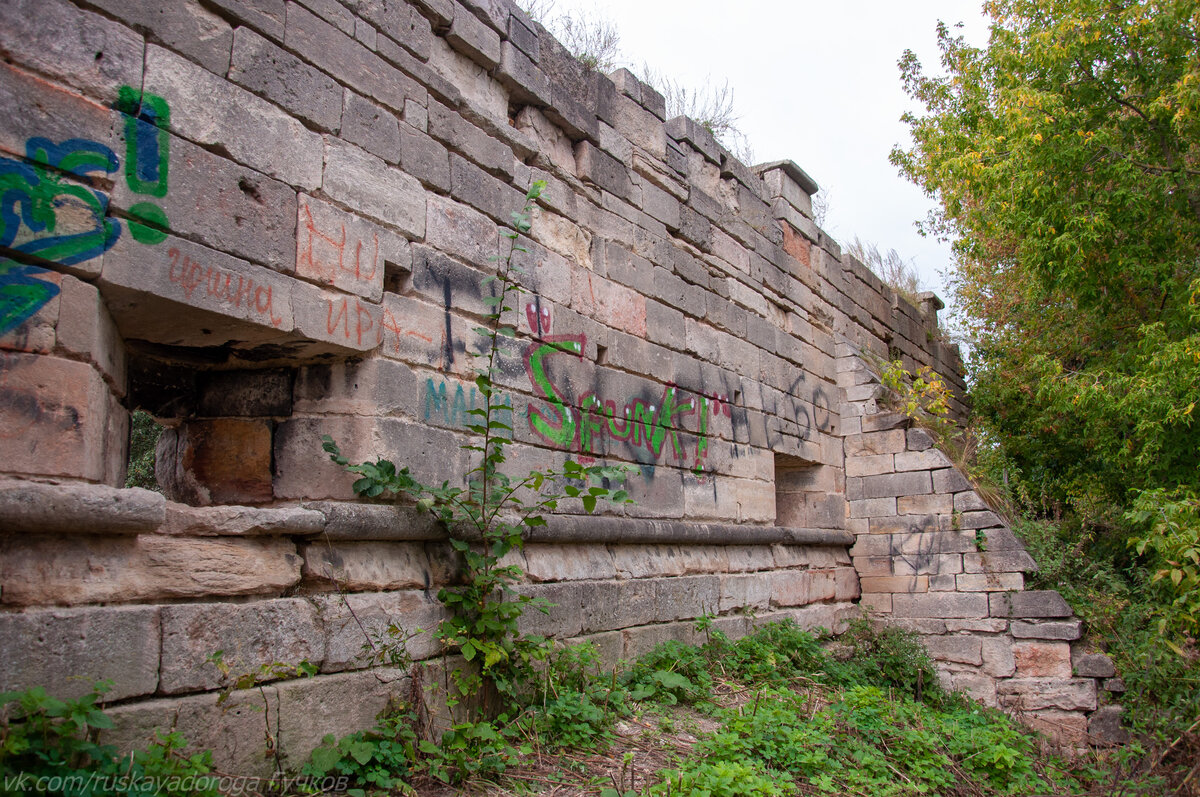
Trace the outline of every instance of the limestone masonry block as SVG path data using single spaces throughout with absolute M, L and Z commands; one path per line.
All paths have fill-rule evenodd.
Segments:
M 340 125 L 343 102 L 343 89 L 335 80 L 264 38 L 249 27 L 238 27 L 233 34 L 232 55 L 228 78 L 257 94 L 281 106 L 320 130 L 327 132 L 336 131 Z
M 895 455 L 895 471 L 931 470 L 951 465 L 948 459 L 941 451 L 934 449 L 900 452 Z
M 163 48 L 147 45 L 144 89 L 170 100 L 172 129 L 184 137 L 200 144 L 222 147 L 236 161 L 307 191 L 321 186 L 322 143 L 320 135 L 309 130 L 285 111 L 232 83 Z
M 267 420 L 223 419 L 193 421 L 174 429 L 165 429 L 159 440 L 155 470 L 165 494 L 173 500 L 194 504 L 256 504 L 272 500 L 272 424 Z
M 1101 678 L 1110 678 L 1117 675 L 1112 661 L 1107 655 L 1099 653 L 1076 653 L 1072 659 L 1074 673 L 1079 676 Z
M 979 637 L 964 635 L 948 635 L 935 637 L 927 640 L 925 644 L 934 660 L 979 666 L 983 664 L 982 641 Z
M 1024 584 L 1023 574 L 1019 573 L 1003 573 L 985 572 L 987 573 L 960 574 L 956 576 L 956 589 L 960 591 L 981 591 L 992 592 L 1022 589 Z
M 379 591 L 430 587 L 432 583 L 431 568 L 423 542 L 341 542 L 334 544 L 321 540 L 303 546 L 302 553 L 304 560 L 302 575 L 307 582 L 331 584 L 338 588 L 353 591 Z
M 113 683 L 106 700 L 116 700 L 152 694 L 158 689 L 160 635 L 158 607 L 103 607 L 95 608 L 40 610 L 0 613 L 0 684 L 0 691 L 19 691 L 39 685 L 60 698 L 77 697 L 89 691 L 97 681 L 107 680 Z
M 1046 621 L 1038 623 L 1027 623 L 1013 620 L 1012 633 L 1017 639 L 1048 640 L 1062 640 L 1067 641 L 1078 640 L 1082 633 L 1083 622 L 1073 618 L 1072 621 Z
M 138 488 L 120 489 L 102 485 L 78 484 L 46 484 L 38 482 L 0 479 L 0 524 L 9 534 L 48 533 L 136 534 L 153 531 L 161 526 L 167 517 L 165 499 L 158 493 Z
M 323 736 L 331 732 L 338 738 L 371 726 L 377 716 L 396 700 L 404 699 L 410 692 L 410 680 L 399 672 L 377 672 L 345 673 L 284 681 L 276 685 L 277 701 L 278 741 L 283 765 L 294 771 L 308 761 L 313 750 L 321 744 Z M 315 723 L 313 717 L 328 718 Z
M 197 598 L 278 593 L 299 582 L 301 561 L 292 542 L 278 539 L 241 539 L 187 538 L 152 535 L 123 538 L 99 538 L 73 536 L 0 540 L 0 581 L 3 585 L 2 603 L 16 606 L 61 605 L 115 601 L 151 601 L 166 598 Z
M 1067 603 L 1056 591 L 1048 590 L 996 594 L 991 596 L 991 615 L 995 617 L 1030 618 L 1063 618 L 1072 616 L 1072 611 Z
M 401 233 L 410 237 L 421 237 L 425 234 L 426 200 L 425 193 L 416 178 L 388 165 L 381 159 L 364 150 L 336 139 L 326 139 L 322 188 L 333 199 L 385 224 L 393 226 Z
M 123 85 L 139 86 L 141 82 L 143 38 L 121 24 L 98 14 L 82 11 L 61 0 L 20 0 L 6 9 L 6 24 L 0 36 L 0 47 L 15 60 L 30 66 L 106 103 L 116 101 L 119 87 Z
M 222 660 L 229 665 L 233 679 L 244 673 L 256 672 L 261 665 L 276 661 L 294 664 L 304 660 L 317 664 L 324 659 L 324 636 L 316 608 L 308 601 L 301 599 L 254 601 L 246 604 L 196 604 L 161 607 L 163 640 L 160 691 L 169 694 L 214 689 L 224 684 L 222 672 L 207 659 L 218 651 L 222 651 Z
M 910 595 L 898 594 L 893 597 L 893 614 L 897 617 L 926 618 L 981 618 L 987 615 L 988 598 L 986 594 L 967 594 L 936 594 Z
M 897 497 L 897 510 L 900 515 L 927 515 L 948 514 L 953 511 L 951 496 L 947 495 L 934 494 L 930 495 L 906 495 Z
M 1022 572 L 1031 572 L 1037 570 L 1037 564 L 1028 553 L 1022 550 L 1014 551 L 985 551 L 981 553 L 969 553 L 964 555 L 964 570 L 968 573 L 1003 572 L 1015 573 Z
M 320 534 L 326 529 L 325 513 L 298 507 L 261 508 L 240 506 L 196 507 L 170 502 L 166 506 L 165 520 L 158 529 L 159 533 L 183 536 L 310 536 Z
M 905 451 L 905 437 L 904 430 L 891 430 L 879 432 L 865 432 L 861 434 L 847 436 L 844 441 L 846 456 L 851 457 L 862 455 L 897 454 Z
M 109 452 L 114 444 L 119 446 L 112 459 L 121 462 L 127 418 L 98 371 L 85 363 L 48 356 L 0 352 L 0 424 L 9 431 L 0 442 L 0 469 L 10 472 L 116 482 L 116 474 L 109 474 Z
M 1096 683 L 1094 679 L 1032 678 L 1015 678 L 998 682 L 997 690 L 1002 706 L 1025 711 L 1039 711 L 1050 709 L 1091 711 L 1097 707 Z
M 1014 643 L 1012 647 L 1017 677 L 1058 677 L 1069 678 L 1072 674 L 1070 644 L 1065 642 L 1037 641 L 1023 641 Z
M 263 755 L 265 730 L 277 734 L 278 696 L 275 685 L 266 685 L 260 689 L 235 691 L 225 703 L 217 706 L 218 694 L 212 693 L 175 698 L 135 702 L 106 708 L 106 713 L 114 720 L 115 728 L 101 731 L 100 744 L 114 744 L 122 750 L 143 749 L 159 730 L 177 730 L 197 749 L 212 750 L 214 765 L 222 770 L 252 776 L 269 777 L 274 770 L 275 763 Z
M 1130 737 L 1128 731 L 1121 727 L 1121 716 L 1123 712 L 1123 707 L 1116 705 L 1106 705 L 1099 708 L 1089 717 L 1087 731 L 1090 742 L 1108 745 L 1120 745 L 1127 744 Z
M 606 546 L 594 544 L 567 545 L 528 544 L 524 550 L 524 573 L 533 582 L 552 581 L 614 579 L 618 574 L 611 553 Z

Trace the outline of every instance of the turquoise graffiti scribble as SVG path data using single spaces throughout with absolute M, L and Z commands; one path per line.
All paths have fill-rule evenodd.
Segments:
M 106 177 L 120 170 L 118 155 L 105 145 L 83 137 L 56 142 L 40 136 L 27 139 L 24 159 L 0 158 L 0 247 L 41 261 L 69 267 L 93 259 L 114 246 L 122 232 L 121 220 L 111 217 L 108 197 L 93 186 L 95 177 Z M 123 86 L 115 109 L 124 114 L 126 146 L 125 180 L 133 192 L 162 198 L 168 190 L 169 138 L 165 129 L 169 121 L 169 107 L 164 99 Z M 21 325 L 58 293 L 58 287 L 35 277 L 48 271 L 38 266 L 7 260 L 0 262 L 0 335 Z M 128 208 L 130 234 L 140 243 L 153 245 L 165 240 L 169 227 L 166 213 L 153 202 L 139 202 Z

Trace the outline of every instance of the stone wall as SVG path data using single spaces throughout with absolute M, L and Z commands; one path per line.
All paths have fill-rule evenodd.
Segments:
M 332 435 L 352 459 L 391 457 L 428 482 L 462 479 L 469 410 L 480 404 L 471 376 L 489 274 L 510 243 L 501 233 L 535 179 L 548 185 L 519 259 L 527 292 L 509 318 L 520 332 L 500 348 L 497 380 L 512 407 L 514 472 L 574 459 L 629 464 L 632 503 L 589 519 L 570 507 L 532 538 L 520 558 L 529 590 L 558 604 L 531 625 L 558 638 L 594 638 L 609 660 L 639 655 L 661 639 L 690 636 L 701 614 L 736 635 L 752 615 L 836 628 L 864 589 L 879 608 L 904 568 L 863 570 L 869 525 L 865 445 L 891 428 L 875 414 L 875 386 L 861 356 L 935 367 L 961 393 L 958 352 L 938 335 L 936 296 L 911 306 L 840 248 L 811 219 L 816 184 L 791 161 L 745 166 L 690 118 L 665 119 L 664 98 L 626 71 L 591 73 L 507 0 L 217 0 L 147 3 L 16 0 L 0 12 L 0 146 L 7 196 L 0 227 L 0 689 L 40 684 L 77 693 L 89 678 L 112 678 L 120 742 L 136 743 L 151 725 L 175 723 L 229 766 L 250 771 L 272 766 L 251 742 L 271 736 L 286 764 L 301 760 L 322 733 L 360 727 L 410 680 L 363 669 L 361 635 L 347 615 L 429 629 L 441 615 L 433 593 L 455 573 L 443 531 L 412 511 L 354 501 L 350 479 L 321 452 L 321 435 Z M 219 672 L 205 659 L 218 649 L 237 667 L 306 659 L 320 666 L 317 678 L 281 682 L 216 708 Z M 166 427 L 158 447 L 159 494 L 123 487 L 131 410 L 147 410 Z M 902 431 L 889 467 L 945 470 Z M 925 501 L 908 471 L 888 478 L 891 515 Z M 984 570 L 945 581 L 937 600 L 979 602 Z M 1021 587 L 1019 566 L 998 575 L 999 590 Z M 410 652 L 431 661 L 437 652 L 426 639 Z

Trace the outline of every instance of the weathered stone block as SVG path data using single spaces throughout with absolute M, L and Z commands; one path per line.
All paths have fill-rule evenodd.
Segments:
M 693 623 L 666 623 L 627 629 L 623 631 L 624 650 L 623 659 L 634 660 L 649 652 L 659 644 L 672 640 L 677 640 L 686 644 L 698 644 L 703 642 L 703 634 L 696 630 Z
M 159 533 L 183 536 L 308 536 L 322 533 L 326 528 L 326 518 L 322 512 L 296 507 L 261 508 L 238 506 L 208 507 L 198 508 L 175 503 L 167 503 L 165 522 L 158 529 Z
M 960 591 L 971 591 L 992 592 L 1023 589 L 1024 579 L 1021 573 L 994 573 L 959 574 L 956 578 L 956 589 Z
M 290 111 L 319 129 L 327 132 L 337 130 L 340 124 L 343 102 L 343 89 L 335 80 L 264 38 L 249 27 L 239 27 L 234 32 L 229 79 Z
M 405 99 L 412 97 L 423 104 L 427 102 L 427 92 L 417 81 L 395 68 L 346 33 L 328 24 L 297 4 L 288 4 L 284 43 L 287 48 L 297 53 L 324 71 L 367 96 L 397 111 L 403 111 Z
M 400 164 L 403 170 L 415 176 L 423 183 L 439 191 L 449 191 L 452 185 L 448 151 L 443 145 L 425 133 L 406 124 L 400 124 Z
M 0 352 L 0 426 L 10 431 L 0 439 L 0 469 L 15 473 L 78 478 L 94 481 L 118 481 L 113 467 L 119 467 L 123 481 L 124 437 L 112 439 L 126 428 L 127 418 L 97 370 L 85 363 L 48 356 Z
M 317 199 L 301 194 L 298 205 L 296 274 L 317 283 L 353 293 L 376 302 L 381 298 L 386 270 L 389 265 L 404 269 L 410 268 L 412 257 L 408 241 L 393 232 Z
M 654 580 L 640 579 L 632 581 L 600 582 L 586 582 L 581 585 L 582 615 L 582 628 L 586 632 L 618 630 L 653 622 L 656 616 L 656 601 L 657 589 Z
M 464 13 L 456 12 L 449 30 L 444 34 L 446 39 L 452 46 L 486 69 L 490 69 L 498 65 L 500 58 L 501 39 L 497 32 L 484 24 L 479 18 L 470 13 Z
M 54 485 L 22 480 L 1 480 L 0 485 L 0 524 L 8 534 L 48 533 L 136 534 L 153 531 L 161 526 L 166 518 L 165 501 L 160 494 L 139 488 L 120 489 L 103 485 L 77 484 Z
M 900 515 L 950 514 L 953 510 L 952 497 L 948 495 L 938 494 L 928 495 L 902 495 L 897 498 L 897 510 Z
M 60 0 L 16 0 L 5 8 L 6 23 L 0 31 L 0 47 L 10 59 L 34 68 L 107 103 L 115 101 L 120 86 L 141 84 L 143 43 L 142 37 L 123 25 L 98 14 L 80 10 L 71 4 Z
M 547 599 L 550 603 L 549 611 L 533 608 L 527 608 L 520 618 L 518 628 L 521 633 L 559 638 L 577 635 L 583 631 L 582 595 L 585 591 L 585 585 L 579 582 L 560 582 L 531 585 L 521 585 L 515 588 L 519 593 L 537 599 Z
M 906 451 L 895 454 L 895 471 L 930 470 L 947 467 L 951 461 L 940 451 L 932 448 L 921 451 Z
M 1068 678 L 1072 676 L 1070 644 L 1063 642 L 1023 641 L 1014 643 L 1012 647 L 1017 677 L 1063 677 Z
M 401 671 L 379 671 L 344 673 L 284 681 L 275 685 L 277 700 L 278 743 L 281 763 L 291 771 L 296 771 L 307 762 L 326 734 L 333 734 L 336 739 L 371 726 L 392 701 L 408 698 L 412 682 Z
M 157 535 L 145 535 L 129 538 L 100 538 L 76 536 L 0 540 L 0 583 L 4 584 L 2 603 L 20 606 L 92 603 L 277 593 L 298 583 L 300 575 L 300 560 L 291 541 L 275 539 L 182 538 Z
M 893 612 L 896 617 L 931 618 L 981 618 L 987 616 L 988 595 L 984 594 L 931 594 L 909 595 L 898 594 L 893 597 Z
M 528 56 L 510 42 L 501 42 L 500 64 L 497 73 L 498 79 L 519 99 L 542 106 L 549 106 L 552 102 L 552 89 L 548 79 Z
M 1099 678 L 1109 678 L 1116 675 L 1115 667 L 1112 661 L 1107 655 L 1100 653 L 1077 653 L 1072 657 L 1072 664 L 1075 674 L 1079 676 Z
M 322 136 L 308 130 L 298 121 L 276 106 L 171 52 L 153 45 L 147 45 L 144 90 L 169 99 L 171 129 L 196 143 L 222 148 L 235 160 L 287 183 L 309 190 L 321 186 Z
M 267 753 L 264 733 L 277 736 L 278 697 L 276 686 L 268 685 L 259 689 L 234 691 L 224 703 L 218 706 L 219 695 L 214 693 L 130 703 L 109 708 L 105 711 L 114 721 L 116 727 L 101 732 L 100 743 L 116 745 L 122 751 L 147 748 L 157 732 L 177 731 L 189 741 L 191 750 L 212 751 L 214 767 L 247 776 L 270 777 L 276 765 Z
M 251 602 L 246 604 L 193 604 L 162 607 L 162 655 L 160 690 L 167 694 L 214 689 L 225 683 L 225 678 L 210 658 L 220 650 L 223 663 L 230 665 L 232 680 L 245 673 L 257 672 L 261 665 L 277 661 L 293 664 L 306 660 L 317 665 L 323 660 L 325 639 L 316 608 L 303 598 Z
M 934 493 L 955 493 L 973 489 L 969 481 L 954 467 L 932 471 Z
M 169 221 L 170 229 L 182 239 L 195 239 L 207 246 L 282 271 L 291 271 L 294 266 L 296 223 L 296 190 L 287 184 L 212 153 L 182 138 L 169 135 L 169 191 L 156 201 Z M 167 275 L 172 262 L 148 270 L 144 265 L 149 254 L 157 263 L 164 263 L 171 247 L 189 255 L 189 246 L 174 240 L 151 247 L 132 242 L 132 236 L 123 235 L 114 247 L 105 253 L 104 264 L 108 268 L 119 247 L 142 268 L 136 270 L 144 279 L 147 273 Z M 112 206 L 124 211 L 146 200 L 146 196 L 132 191 L 123 179 L 113 185 Z M 220 213 L 197 212 L 206 208 L 220 208 Z M 236 217 L 241 223 L 230 223 Z M 182 265 L 175 261 L 176 271 Z
M 1012 676 L 1016 671 L 1016 665 L 1011 641 L 1005 637 L 984 637 L 981 642 L 981 649 L 984 672 L 991 676 L 1007 678 Z
M 382 160 L 360 148 L 331 138 L 326 144 L 323 189 L 331 197 L 381 222 L 394 226 L 407 236 L 417 238 L 423 237 L 425 232 L 426 205 L 425 194 L 416 178 L 397 169 L 391 168 Z
M 373 656 L 388 645 L 397 644 L 401 652 L 418 661 L 433 657 L 441 651 L 441 644 L 432 633 L 448 614 L 443 606 L 423 590 L 320 596 L 313 600 L 319 611 L 325 638 L 325 653 L 321 668 L 324 673 L 367 667 Z
M 848 477 L 846 485 L 846 495 L 849 500 L 855 500 L 925 494 L 932 490 L 928 472 L 908 472 L 861 477 L 861 482 Z
M 1068 746 L 1081 746 L 1087 743 L 1087 718 L 1082 712 L 1048 709 L 1050 710 L 1040 710 L 1033 714 L 1024 715 L 1023 719 L 1030 728 L 1045 735 L 1059 745 Z
M 1081 637 L 1082 622 L 1077 620 L 1069 621 L 1047 621 L 1035 623 L 1016 621 L 1011 622 L 1011 634 L 1018 639 L 1038 639 L 1072 641 Z
M 363 148 L 390 163 L 397 163 L 400 159 L 400 131 L 397 116 L 392 112 L 352 91 L 346 90 L 344 100 L 340 132 L 340 137 Z
M 876 455 L 863 455 L 846 458 L 845 473 L 846 477 L 857 477 L 891 473 L 895 470 L 893 462 L 894 454 L 880 454 Z
M 980 553 L 970 553 L 964 554 L 964 570 L 968 573 L 1002 572 L 1015 573 L 1037 571 L 1037 564 L 1028 553 L 1022 550 L 1018 551 L 1002 551 L 987 551 Z
M 105 700 L 120 700 L 154 693 L 158 688 L 160 643 L 159 612 L 157 607 L 104 607 L 0 613 L 0 691 L 18 691 L 37 686 L 60 698 L 77 697 L 89 691 L 101 679 L 112 682 Z
M 1048 590 L 1030 591 L 991 595 L 991 615 L 995 617 L 1030 618 L 1049 618 L 1072 617 L 1073 611 L 1057 591 Z
M 904 430 L 890 430 L 879 432 L 873 432 L 847 436 L 844 441 L 846 457 L 852 457 L 862 455 L 896 454 L 906 451 L 905 435 Z
M 895 497 L 860 500 L 848 500 L 849 518 L 870 518 L 895 516 L 897 507 Z
M 168 497 L 184 503 L 205 505 L 227 503 L 248 504 L 265 503 L 272 499 L 271 451 L 272 447 L 270 420 L 226 419 L 196 420 L 173 429 L 165 429 L 159 439 L 155 469 L 157 481 Z
M 1121 727 L 1121 716 L 1123 712 L 1123 707 L 1118 705 L 1107 705 L 1099 707 L 1088 719 L 1088 734 L 1089 740 L 1092 744 L 1113 745 L 1122 745 L 1127 744 L 1130 738 L 1128 731 Z
M 340 542 L 335 544 L 324 541 L 317 541 L 303 547 L 304 564 L 302 574 L 306 581 L 334 585 L 341 589 L 352 591 L 366 591 L 422 588 L 427 589 L 432 586 L 431 568 L 422 542 Z
M 534 582 L 615 579 L 617 574 L 612 555 L 606 546 L 597 544 L 565 545 L 541 544 L 528 544 L 524 550 L 525 563 L 523 568 L 526 576 Z
M 905 575 L 899 576 L 869 577 L 865 576 L 861 578 L 863 590 L 869 593 L 885 592 L 898 593 L 923 593 L 929 591 L 929 580 L 927 575 Z
M 1001 681 L 996 688 L 1003 706 L 1025 711 L 1041 711 L 1047 709 L 1058 709 L 1066 711 L 1092 711 L 1097 707 L 1096 682 L 1092 679 L 1054 678 L 1015 678 Z
M 81 356 L 97 367 L 118 396 L 125 396 L 127 372 L 124 342 L 115 326 L 104 301 L 96 288 L 73 277 L 63 275 L 60 286 L 59 310 L 55 331 L 58 344 L 70 353 Z
M 656 619 L 663 620 L 677 620 L 694 618 L 706 614 L 715 614 L 719 611 L 720 595 L 720 583 L 717 576 L 706 575 L 704 576 L 685 576 L 676 578 L 656 579 L 655 607 Z
M 983 665 L 982 640 L 977 637 L 966 635 L 948 635 L 929 638 L 923 641 L 933 660 L 958 663 L 979 666 Z

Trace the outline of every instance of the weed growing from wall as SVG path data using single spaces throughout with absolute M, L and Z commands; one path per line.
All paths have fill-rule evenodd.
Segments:
M 465 487 L 420 483 L 407 469 L 387 460 L 351 464 L 330 437 L 324 437 L 324 448 L 335 462 L 359 476 L 352 489 L 368 499 L 387 495 L 411 499 L 449 529 L 451 546 L 461 557 L 461 584 L 442 588 L 437 596 L 451 614 L 435 631 L 448 651 L 457 652 L 477 669 L 459 668 L 453 674 L 459 698 L 479 697 L 484 718 L 502 716 L 515 705 L 520 682 L 528 677 L 532 661 L 544 655 L 546 640 L 518 632 L 518 619 L 528 607 L 548 610 L 548 604 L 520 594 L 513 588 L 523 574 L 518 567 L 501 563 L 508 554 L 521 548 L 528 530 L 545 524 L 544 514 L 555 511 L 563 499 L 578 499 L 584 510 L 592 513 L 600 501 L 627 502 L 626 492 L 594 484 L 603 478 L 623 479 L 623 469 L 600 466 L 585 467 L 568 459 L 561 470 L 537 469 L 515 478 L 502 471 L 515 430 L 501 418 L 511 417 L 511 407 L 495 393 L 500 338 L 516 338 L 518 329 L 504 318 L 515 298 L 525 292 L 518 282 L 523 271 L 516 262 L 516 255 L 526 253 L 518 238 L 531 230 L 531 210 L 546 185 L 536 180 L 527 193 L 524 209 L 513 213 L 511 228 L 505 232 L 511 243 L 506 256 L 498 259 L 497 273 L 484 278 L 488 310 L 484 325 L 475 330 L 483 339 L 483 366 L 476 371 L 475 385 L 484 405 L 467 411 L 474 421 L 466 427 L 476 438 L 462 447 L 478 462 L 465 476 Z M 455 725 L 449 732 L 454 739 L 477 732 L 473 727 Z

